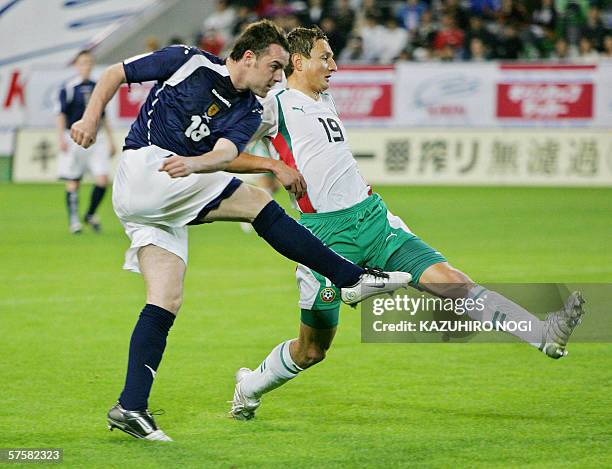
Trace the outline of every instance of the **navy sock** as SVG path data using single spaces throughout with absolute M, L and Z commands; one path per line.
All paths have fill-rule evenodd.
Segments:
M 363 269 L 340 256 L 328 248 L 308 230 L 291 218 L 285 212 L 275 201 L 270 201 L 261 211 L 253 221 L 252 225 L 256 232 L 278 252 L 284 256 L 308 267 L 330 279 L 334 285 L 340 288 L 352 285 L 358 281 Z
M 173 314 L 163 308 L 150 304 L 146 304 L 142 311 L 132 334 L 130 344 L 127 374 L 124 388 L 119 399 L 121 406 L 128 410 L 146 410 L 149 395 L 153 382 L 154 376 L 161 361 L 166 344 L 166 338 L 175 318 Z
M 106 191 L 106 186 L 101 186 L 95 185 L 92 190 L 89 208 L 87 212 L 87 216 L 92 216 L 95 212 L 97 208 L 102 200 Z
M 76 218 L 78 219 L 78 206 L 79 202 L 78 197 L 78 191 L 66 191 L 66 204 L 69 217 L 70 221 Z

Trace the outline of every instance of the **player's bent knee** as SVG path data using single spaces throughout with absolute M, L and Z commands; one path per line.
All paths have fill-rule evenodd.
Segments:
M 147 299 L 147 303 L 153 304 L 162 308 L 166 310 L 175 315 L 177 315 L 182 305 L 183 300 L 182 295 L 166 296 L 156 296 L 149 295 Z
M 270 194 L 266 191 L 260 188 L 252 186 L 249 186 L 248 193 L 249 204 L 251 221 L 253 221 L 261 211 L 269 202 L 273 200 Z
M 454 283 L 469 284 L 473 282 L 466 274 L 459 270 L 453 267 L 449 264 L 447 264 L 447 268 L 445 270 L 445 275 L 448 283 Z

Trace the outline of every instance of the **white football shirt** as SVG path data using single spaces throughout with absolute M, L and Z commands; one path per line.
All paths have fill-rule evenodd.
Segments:
M 296 208 L 305 213 L 326 212 L 346 209 L 366 199 L 372 191 L 361 176 L 356 162 L 349 148 L 346 131 L 338 115 L 333 100 L 329 94 L 322 93 L 319 99 L 315 100 L 295 89 L 271 90 L 262 102 L 264 108 L 262 123 L 254 138 L 268 137 L 270 154 L 289 166 L 297 169 L 303 176 L 307 184 L 307 195 L 296 201 Z

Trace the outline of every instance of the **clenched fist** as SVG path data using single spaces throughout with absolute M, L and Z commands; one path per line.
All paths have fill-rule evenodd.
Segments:
M 173 178 L 184 177 L 197 171 L 196 162 L 196 157 L 188 157 L 173 155 L 173 156 L 166 158 L 159 169 L 160 172 L 166 172 Z
M 73 124 L 71 127 L 70 134 L 73 141 L 84 148 L 88 148 L 95 143 L 97 131 L 97 126 L 95 122 L 88 121 L 81 119 Z

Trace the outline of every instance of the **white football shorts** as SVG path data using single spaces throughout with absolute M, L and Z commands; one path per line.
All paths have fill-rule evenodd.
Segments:
M 140 273 L 137 255 L 138 250 L 142 247 L 151 244 L 158 246 L 178 256 L 187 264 L 188 254 L 187 224 L 195 219 L 205 207 L 218 205 L 222 199 L 230 196 L 234 189 L 227 193 L 239 181 L 228 174 L 221 172 L 201 174 L 192 174 L 186 177 L 173 179 L 165 172 L 158 172 L 163 160 L 174 153 L 156 146 L 149 146 L 134 150 L 125 150 L 120 157 L 114 178 L 112 200 L 114 209 L 131 241 L 130 248 L 126 251 L 124 269 Z
M 70 130 L 65 130 L 65 137 L 68 147 L 67 152 L 60 152 L 58 156 L 58 176 L 60 179 L 73 180 L 81 180 L 87 171 L 93 176 L 102 176 L 109 175 L 111 170 L 111 161 L 110 148 L 106 136 L 101 134 L 97 136 L 96 143 L 90 147 L 86 149 L 75 143 L 70 136 Z

